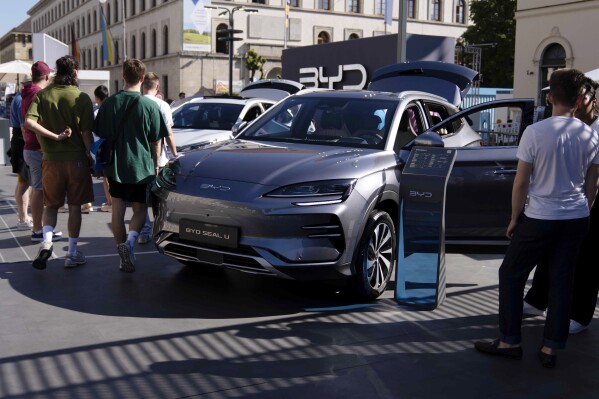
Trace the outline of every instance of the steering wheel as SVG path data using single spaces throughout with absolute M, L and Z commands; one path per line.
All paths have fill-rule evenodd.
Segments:
M 369 131 L 363 131 L 355 135 L 355 137 L 358 137 L 364 139 L 368 144 L 377 145 L 381 143 L 384 139 L 382 135 L 381 134 Z

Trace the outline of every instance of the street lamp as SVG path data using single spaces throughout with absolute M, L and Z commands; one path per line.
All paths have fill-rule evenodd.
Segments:
M 123 26 L 123 58 L 125 62 L 127 59 L 127 41 L 126 34 L 125 13 L 125 0 L 122 0 L 121 3 L 122 16 Z M 98 0 L 100 4 L 104 4 L 108 1 L 106 0 Z M 105 28 L 108 29 L 108 27 Z
M 243 11 L 249 13 L 256 13 L 260 10 L 249 8 L 242 6 L 236 6 L 232 8 L 223 7 L 217 6 L 205 5 L 204 8 L 210 9 L 223 10 L 217 15 L 222 16 L 229 14 L 229 28 L 225 30 L 229 35 L 225 38 L 218 38 L 228 42 L 229 42 L 229 96 L 233 96 L 233 80 L 232 76 L 233 64 L 233 42 L 236 41 L 243 39 L 234 37 L 234 33 L 242 33 L 243 31 L 234 29 L 234 21 L 233 16 L 236 11 Z M 221 31 L 216 32 L 220 33 Z

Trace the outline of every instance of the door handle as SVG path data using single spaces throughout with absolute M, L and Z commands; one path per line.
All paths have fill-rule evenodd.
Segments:
M 494 174 L 499 175 L 515 175 L 516 173 L 516 169 L 498 169 L 494 171 Z

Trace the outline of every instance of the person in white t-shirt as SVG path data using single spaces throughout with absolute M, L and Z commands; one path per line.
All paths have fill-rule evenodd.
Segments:
M 548 259 L 547 268 L 549 275 L 549 299 L 543 343 L 537 355 L 544 367 L 555 367 L 556 359 L 555 350 L 565 348 L 568 333 L 575 262 L 582 240 L 589 229 L 589 211 L 596 197 L 599 177 L 599 134 L 574 116 L 576 109 L 582 104 L 588 88 L 584 74 L 574 69 L 560 69 L 551 74 L 548 99 L 553 105 L 552 117 L 529 126 L 525 130 L 520 141 L 517 154 L 519 160 L 512 193 L 512 215 L 506 234 L 511 241 L 499 271 L 499 323 L 500 337 L 492 342 L 480 341 L 475 343 L 475 349 L 483 353 L 515 359 L 522 359 L 521 336 L 521 327 L 523 308 L 523 291 L 530 272 L 544 258 Z
M 158 163 L 159 167 L 163 167 L 168 163 L 169 159 L 167 155 L 167 147 L 173 158 L 176 158 L 178 155 L 172 130 L 173 122 L 172 111 L 169 105 L 164 101 L 156 96 L 158 95 L 160 88 L 159 76 L 153 72 L 149 72 L 144 76 L 144 80 L 142 84 L 142 92 L 144 96 L 152 100 L 159 106 L 161 114 L 169 132 L 169 136 L 164 139 L 165 143 L 163 143 L 161 156 Z M 138 244 L 147 244 L 151 239 L 151 234 L 152 224 L 149 217 L 149 213 L 147 213 L 145 223 L 139 235 L 138 240 Z
M 572 308 L 570 317 L 569 334 L 575 334 L 587 329 L 593 318 L 599 291 L 599 269 L 596 265 L 597 261 L 596 246 L 599 239 L 599 206 L 596 201 L 590 212 L 590 229 L 583 241 L 576 265 L 573 293 Z M 549 278 L 547 264 L 547 260 L 543 260 L 537 266 L 532 284 L 524 299 L 523 310 L 525 314 L 542 315 L 548 304 L 549 292 Z M 599 133 L 599 116 L 596 109 L 597 105 L 597 92 L 599 88 L 599 84 L 587 77 L 588 90 L 581 105 L 574 115 Z

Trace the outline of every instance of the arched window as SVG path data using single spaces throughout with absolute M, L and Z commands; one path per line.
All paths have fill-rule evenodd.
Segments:
M 146 58 L 146 36 L 144 31 L 141 36 L 141 58 L 142 60 Z
M 119 16 L 118 1 L 114 3 L 114 21 L 116 24 L 119 20 Z
M 216 37 L 216 53 L 221 53 L 228 54 L 228 48 L 229 42 L 219 40 L 220 37 L 224 38 L 228 36 L 227 32 L 218 33 L 219 30 L 224 30 L 228 28 L 228 24 L 219 24 L 217 27 L 216 32 L 217 30 Z
M 455 21 L 456 23 L 465 24 L 466 20 L 466 5 L 465 0 L 456 0 L 455 15 Z
M 146 7 L 145 6 L 145 0 L 139 0 L 141 1 L 140 6 L 140 12 L 144 12 Z
M 151 55 L 152 57 L 156 57 L 157 55 L 157 34 L 155 29 L 152 29 L 151 36 Z
M 93 63 L 93 67 L 94 69 L 98 68 L 98 57 L 97 48 L 94 48 L 93 53 L 93 58 L 94 56 Z
M 318 35 L 318 39 L 317 44 L 322 44 L 331 42 L 330 41 L 330 35 L 325 31 L 321 31 Z
M 132 35 L 131 42 L 131 57 L 135 59 L 136 57 L 136 39 L 135 35 Z
M 169 52 L 169 31 L 168 26 L 165 25 L 163 28 L 163 55 L 167 55 Z
M 566 67 L 566 52 L 563 46 L 557 43 L 552 43 L 546 47 L 543 53 L 540 64 L 540 70 L 541 88 L 549 86 L 549 80 L 552 73 L 557 70 Z M 541 96 L 541 101 L 542 105 L 546 105 L 546 101 L 545 96 Z
M 111 21 L 111 12 L 110 5 L 108 2 L 105 15 L 106 23 L 108 25 L 110 25 Z
M 136 14 L 136 0 L 131 0 L 131 6 L 130 11 L 131 9 L 130 15 L 132 15 L 132 16 Z
M 355 39 L 359 39 L 360 37 L 357 33 L 354 33 L 350 34 L 348 39 L 350 40 Z
M 410 18 L 415 19 L 416 17 L 416 13 L 417 7 L 416 0 L 408 0 L 407 7 L 407 17 Z
M 152 7 L 156 7 L 157 3 L 156 5 L 156 0 L 152 0 Z
M 115 65 L 119 63 L 119 41 L 114 41 L 114 63 Z
M 437 21 L 441 21 L 441 0 L 430 0 L 430 20 Z
M 93 12 L 93 30 L 95 33 L 98 29 L 98 24 L 97 13 L 95 9 Z
M 80 37 L 80 22 L 81 21 L 77 20 L 76 27 L 76 37 Z
M 88 33 L 92 33 L 91 15 L 89 12 L 87 15 L 87 31 Z

